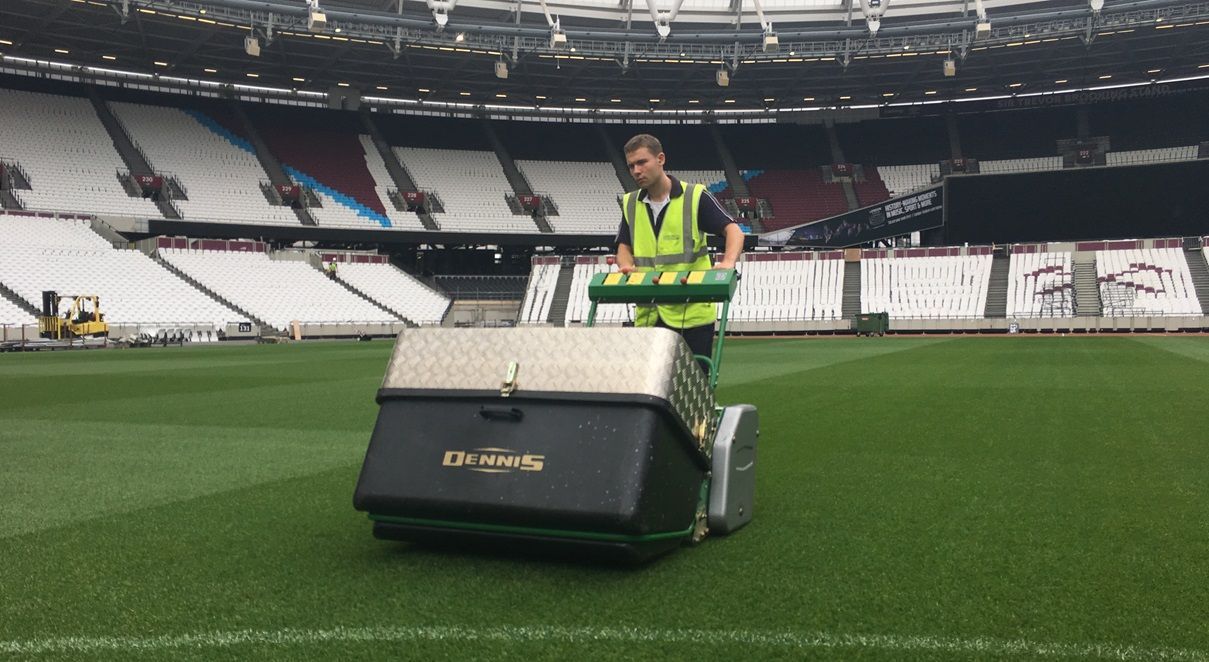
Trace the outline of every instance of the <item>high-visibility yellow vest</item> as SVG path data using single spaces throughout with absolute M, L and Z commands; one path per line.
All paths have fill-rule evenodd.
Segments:
M 713 268 L 708 254 L 705 234 L 699 230 L 696 209 L 705 189 L 700 184 L 683 184 L 683 194 L 670 199 L 665 210 L 659 236 L 655 235 L 654 224 L 646 204 L 639 204 L 638 191 L 627 193 L 623 199 L 624 219 L 629 226 L 636 271 L 674 271 L 707 270 Z M 636 305 L 635 326 L 646 327 L 655 326 L 658 319 L 671 328 L 691 328 L 714 323 L 716 319 L 716 305 L 709 303 Z

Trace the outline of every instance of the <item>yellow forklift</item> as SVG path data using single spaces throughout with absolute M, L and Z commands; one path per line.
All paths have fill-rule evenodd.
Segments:
M 39 318 L 39 333 L 42 338 L 57 340 L 92 337 L 108 337 L 109 327 L 99 306 L 99 297 L 95 295 L 60 296 L 55 291 L 42 291 L 42 314 Z

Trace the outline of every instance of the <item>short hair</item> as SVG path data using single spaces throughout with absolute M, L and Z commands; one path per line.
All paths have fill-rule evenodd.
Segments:
M 629 154 L 641 148 L 648 148 L 654 156 L 663 152 L 662 144 L 657 138 L 649 134 L 639 134 L 634 136 L 625 143 L 624 152 Z

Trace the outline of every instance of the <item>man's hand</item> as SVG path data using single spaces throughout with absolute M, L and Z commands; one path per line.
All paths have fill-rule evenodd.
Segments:
M 627 275 L 631 274 L 636 268 L 632 265 L 619 265 L 619 269 L 620 273 Z
M 715 270 L 726 270 L 735 268 L 735 263 L 731 261 L 723 260 L 714 264 L 712 268 Z

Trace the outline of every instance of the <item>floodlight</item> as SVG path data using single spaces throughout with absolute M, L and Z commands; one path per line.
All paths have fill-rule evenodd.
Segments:
M 327 25 L 326 16 L 319 6 L 318 0 L 306 0 L 309 8 L 307 25 L 310 32 L 320 32 L 324 31 Z
M 765 31 L 763 38 L 763 50 L 767 53 L 779 51 L 779 41 L 776 33 L 770 29 Z

